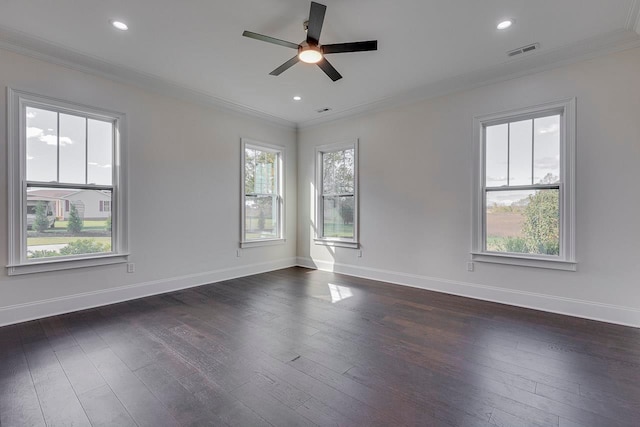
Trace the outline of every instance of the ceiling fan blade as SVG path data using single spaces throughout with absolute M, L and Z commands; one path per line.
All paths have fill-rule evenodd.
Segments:
M 264 35 L 248 31 L 244 31 L 243 36 L 251 38 L 258 40 L 267 42 L 295 49 L 299 49 L 299 45 L 294 43 L 278 39 Z
M 315 2 L 311 2 L 307 33 L 307 43 L 314 45 L 318 45 L 323 24 L 325 14 L 326 10 L 326 6 Z
M 292 58 L 271 72 L 270 75 L 278 76 L 279 75 L 294 65 L 299 62 L 299 58 L 297 55 Z
M 346 53 L 351 52 L 370 51 L 377 50 L 377 40 L 372 40 L 370 41 L 366 41 L 345 43 L 322 45 L 321 48 L 323 54 Z
M 342 77 L 338 71 L 325 59 L 327 58 L 324 58 L 319 62 L 317 64 L 334 82 L 342 78 Z

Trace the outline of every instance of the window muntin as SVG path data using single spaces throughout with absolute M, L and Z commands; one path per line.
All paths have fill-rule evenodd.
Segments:
M 241 246 L 248 246 L 282 240 L 283 236 L 283 155 L 284 151 L 282 147 L 279 147 L 243 140 L 242 146 L 243 154 L 243 193 L 241 239 Z
M 125 117 L 121 114 L 108 112 L 10 89 L 9 94 L 9 241 L 10 250 L 9 275 L 105 264 L 125 261 L 127 244 L 126 219 L 124 214 L 126 158 L 121 127 Z
M 480 168 L 477 188 L 479 192 L 474 215 L 474 260 L 518 264 L 518 260 L 510 261 L 503 257 L 542 260 L 538 265 L 526 261 L 521 265 L 546 266 L 553 268 L 563 268 L 543 261 L 572 263 L 575 270 L 574 243 L 575 196 L 574 192 L 575 160 L 575 108 L 573 100 L 506 113 L 476 118 L 478 132 Z
M 357 246 L 358 231 L 357 224 L 357 144 L 351 143 L 318 147 L 317 152 L 318 161 L 316 184 L 318 195 L 317 200 L 316 219 L 318 225 L 316 243 L 343 243 L 349 247 Z

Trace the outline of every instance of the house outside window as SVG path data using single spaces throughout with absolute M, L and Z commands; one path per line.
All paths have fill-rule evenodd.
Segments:
M 316 178 L 315 182 L 316 194 L 316 236 L 315 240 L 317 244 L 355 248 L 359 248 L 358 232 L 358 141 L 348 143 L 325 145 L 316 148 Z
M 127 240 L 126 195 L 126 158 L 123 132 L 124 115 L 103 110 L 9 89 L 9 233 L 10 259 L 8 270 L 10 275 L 107 264 L 126 261 Z
M 242 176 L 241 231 L 240 247 L 260 246 L 284 243 L 284 147 L 280 146 L 267 144 L 242 138 L 241 145 L 242 156 L 241 163 Z
M 475 118 L 477 168 L 475 175 L 474 229 L 472 259 L 479 261 L 569 270 L 575 270 L 575 99 Z

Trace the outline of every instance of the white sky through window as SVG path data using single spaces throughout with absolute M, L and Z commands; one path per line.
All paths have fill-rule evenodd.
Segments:
M 82 117 L 64 114 L 60 114 L 59 118 L 60 134 L 60 174 L 59 181 L 69 183 L 85 183 L 86 175 L 86 137 L 85 126 L 86 120 Z M 69 141 L 69 143 L 62 143 L 63 139 Z
M 27 107 L 27 117 L 26 121 L 27 131 L 26 135 L 27 139 L 26 143 L 27 153 L 27 180 L 47 182 L 57 180 L 57 113 L 49 111 L 36 109 Z
M 92 119 L 30 107 L 26 107 L 26 142 L 27 180 L 42 182 L 60 182 L 76 184 L 112 185 L 113 141 L 113 125 L 109 122 Z

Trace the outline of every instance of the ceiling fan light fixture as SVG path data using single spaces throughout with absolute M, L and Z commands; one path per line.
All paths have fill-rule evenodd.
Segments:
M 319 62 L 323 59 L 323 55 L 318 48 L 311 47 L 307 47 L 300 50 L 298 56 L 301 61 L 306 63 L 315 64 Z

